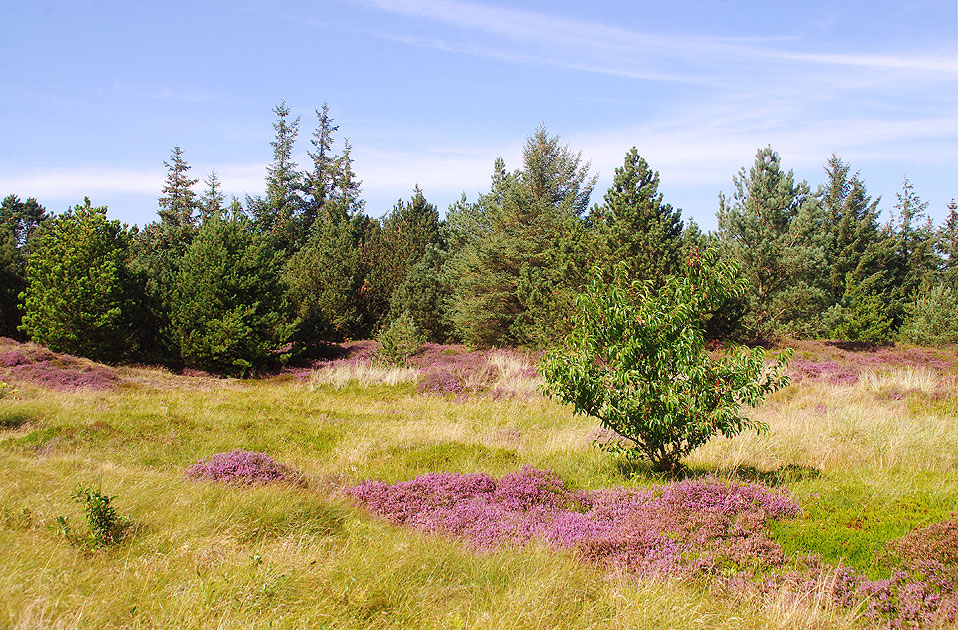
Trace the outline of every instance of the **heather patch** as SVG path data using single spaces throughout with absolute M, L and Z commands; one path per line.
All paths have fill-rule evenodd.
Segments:
M 306 485 L 305 477 L 300 473 L 263 453 L 237 449 L 233 451 L 215 454 L 192 465 L 185 472 L 186 476 L 196 479 L 202 479 L 236 485 L 250 485 L 274 483 L 284 483 L 302 486 Z
M 734 596 L 753 597 L 756 593 L 848 609 L 874 627 L 898 628 L 948 625 L 958 620 L 958 519 L 924 527 L 886 545 L 887 579 L 871 579 L 845 564 L 829 565 L 817 553 L 789 559 L 769 533 L 769 524 L 796 516 L 801 510 L 789 494 L 751 483 L 726 482 L 714 478 L 694 479 L 645 489 L 621 488 L 594 491 L 570 490 L 556 473 L 527 467 L 496 480 L 483 473 L 431 473 L 393 484 L 369 480 L 345 492 L 375 514 L 397 524 L 459 540 L 482 552 L 505 546 L 522 546 L 535 539 L 603 567 L 641 577 L 671 576 L 696 580 L 703 579 Z
M 592 492 L 568 489 L 557 474 L 527 466 L 496 481 L 484 473 L 432 473 L 392 485 L 370 480 L 345 491 L 372 512 L 394 523 L 463 540 L 479 550 L 508 545 L 524 545 L 534 538 L 573 551 L 587 560 L 644 576 L 666 574 L 686 576 L 744 566 L 778 566 L 785 560 L 781 548 L 767 537 L 768 522 L 795 515 L 799 508 L 789 496 L 756 484 L 727 483 L 711 478 L 686 481 L 645 490 L 619 488 Z
M 75 391 L 79 389 L 98 390 L 109 390 L 117 387 L 121 379 L 112 368 L 87 360 L 64 354 L 58 354 L 32 343 L 23 344 L 7 341 L 15 344 L 15 348 L 0 353 L 0 376 L 11 381 L 31 383 L 59 391 Z

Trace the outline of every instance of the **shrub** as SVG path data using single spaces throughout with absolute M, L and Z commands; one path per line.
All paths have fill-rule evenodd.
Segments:
M 273 483 L 289 483 L 302 486 L 306 483 L 303 475 L 289 467 L 276 461 L 264 453 L 236 449 L 229 452 L 217 453 L 206 459 L 201 460 L 187 469 L 184 475 L 196 479 L 203 479 L 237 485 L 249 485 Z
M 96 549 L 119 543 L 130 524 L 129 519 L 118 515 L 115 508 L 111 503 L 116 497 L 107 496 L 98 488 L 79 486 L 71 496 L 81 505 L 88 524 L 88 530 L 86 534 L 81 535 L 75 532 L 69 527 L 66 517 L 61 516 L 57 518 L 57 525 L 61 534 L 65 536 L 73 544 L 91 549 Z
M 958 343 L 958 293 L 942 284 L 938 284 L 917 298 L 915 302 L 907 308 L 907 320 L 898 333 L 902 340 L 920 345 L 937 345 Z
M 390 365 L 404 366 L 410 357 L 416 352 L 425 341 L 416 324 L 409 312 L 405 311 L 377 336 L 376 340 L 379 344 L 374 354 L 374 359 L 378 362 Z
M 745 281 L 738 278 L 735 262 L 718 262 L 714 250 L 702 254 L 692 253 L 684 277 L 669 277 L 661 288 L 655 289 L 651 282 L 628 282 L 625 265 L 620 265 L 611 284 L 606 284 L 599 273 L 593 273 L 590 289 L 578 298 L 573 330 L 565 340 L 565 345 L 551 352 L 540 364 L 548 392 L 561 402 L 573 404 L 576 412 L 598 418 L 604 426 L 630 441 L 627 445 L 612 446 L 631 457 L 644 456 L 659 470 L 675 470 L 681 458 L 719 432 L 729 438 L 747 429 L 767 430 L 767 425 L 740 415 L 741 404 L 757 405 L 770 393 L 788 384 L 784 373 L 791 350 L 781 353 L 771 368 L 766 368 L 763 349 L 730 348 L 722 359 L 713 359 L 706 353 L 703 324 L 716 305 L 745 291 Z

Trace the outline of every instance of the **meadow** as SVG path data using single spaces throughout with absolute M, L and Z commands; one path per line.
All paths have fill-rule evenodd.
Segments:
M 594 446 L 612 438 L 597 423 L 537 394 L 536 355 L 427 344 L 404 368 L 384 368 L 370 362 L 370 343 L 342 345 L 340 357 L 259 379 L 237 380 L 144 367 L 107 366 L 0 339 L 0 626 L 15 628 L 766 628 L 954 627 L 958 604 L 958 350 L 859 346 L 796 341 L 791 385 L 749 412 L 769 424 L 769 433 L 716 439 L 692 454 L 681 477 L 667 477 Z M 81 505 L 70 496 L 79 487 L 98 487 L 128 524 L 117 542 L 96 549 L 65 537 L 63 523 L 80 532 L 86 524 Z M 225 483 L 185 472 L 202 460 L 238 449 L 264 454 L 283 465 L 275 483 Z M 636 530 L 646 546 L 633 545 Z

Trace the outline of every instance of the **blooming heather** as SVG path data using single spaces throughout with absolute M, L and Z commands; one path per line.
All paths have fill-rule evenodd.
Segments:
M 306 484 L 302 474 L 276 461 L 264 453 L 237 449 L 233 451 L 215 454 L 189 467 L 185 472 L 186 476 L 196 479 L 203 479 L 237 485 L 248 485 L 274 483 L 287 483 L 301 486 Z
M 525 467 L 496 481 L 484 474 L 432 473 L 392 485 L 370 480 L 345 491 L 371 511 L 394 522 L 464 540 L 477 549 L 487 549 L 503 545 L 523 545 L 535 537 L 558 547 L 573 549 L 583 557 L 599 563 L 617 565 L 637 573 L 650 574 L 671 573 L 686 574 L 691 571 L 742 563 L 780 564 L 784 557 L 780 547 L 765 536 L 768 521 L 795 515 L 799 507 L 786 495 L 758 485 L 726 483 L 711 478 L 684 482 L 643 491 L 622 488 L 590 492 L 567 489 L 557 473 Z

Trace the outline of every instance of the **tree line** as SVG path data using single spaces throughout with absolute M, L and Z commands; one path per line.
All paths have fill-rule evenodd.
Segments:
M 895 339 L 925 344 L 958 342 L 958 204 L 950 202 L 945 223 L 936 227 L 907 177 L 886 221 L 859 174 L 834 154 L 824 165 L 824 181 L 815 189 L 783 168 L 779 155 L 769 147 L 758 150 L 754 163 L 733 177 L 734 193 L 719 196 L 718 230 L 706 234 L 659 193 L 659 176 L 634 148 L 627 152 L 601 202 L 592 203 L 596 179 L 583 157 L 541 126 L 525 140 L 520 167 L 510 171 L 501 157 L 494 162 L 489 190 L 472 202 L 463 195 L 442 217 L 418 187 L 379 219 L 367 215 L 348 140 L 338 138 L 339 129 L 325 104 L 318 111 L 304 167 L 293 160 L 301 122 L 283 102 L 275 107 L 273 159 L 267 169 L 264 195 L 227 200 L 214 171 L 200 189 L 180 146 L 172 150 L 155 220 L 140 229 L 107 219 L 107 209 L 86 201 L 54 217 L 33 198 L 5 197 L 0 208 L 0 335 L 31 338 L 54 349 L 108 361 L 134 360 L 241 375 L 277 365 L 334 341 L 372 337 L 398 324 L 421 339 L 437 342 L 459 341 L 478 347 L 505 346 L 548 347 L 568 332 L 575 299 L 595 273 L 609 277 L 621 261 L 631 278 L 661 282 L 680 271 L 691 252 L 712 248 L 736 264 L 749 288 L 744 295 L 723 301 L 707 317 L 706 330 L 712 338 L 756 339 L 785 336 L 883 343 Z

